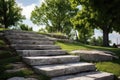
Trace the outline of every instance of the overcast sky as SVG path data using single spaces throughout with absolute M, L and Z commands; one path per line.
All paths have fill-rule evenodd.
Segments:
M 41 2 L 44 2 L 44 0 L 16 0 L 17 4 L 22 8 L 23 8 L 22 14 L 26 16 L 26 20 L 23 21 L 23 23 L 28 24 L 30 26 L 32 26 L 35 31 L 39 30 L 41 27 L 45 27 L 43 26 L 38 26 L 34 24 L 30 21 L 30 18 L 32 10 L 34 10 L 35 6 L 39 6 L 43 3 Z M 120 45 L 120 34 L 119 34 L 115 32 L 111 33 L 113 34 L 109 34 L 110 40 L 112 40 L 112 43 L 117 43 L 115 44 L 119 43 Z M 102 31 L 98 30 L 95 30 L 95 34 L 94 32 L 95 36 L 95 37 L 102 36 Z

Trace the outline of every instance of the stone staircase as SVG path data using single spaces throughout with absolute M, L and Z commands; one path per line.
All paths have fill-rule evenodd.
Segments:
M 91 63 L 84 62 L 80 62 L 80 58 L 79 56 L 71 55 L 67 54 L 67 52 L 63 50 L 58 46 L 54 45 L 54 41 L 51 40 L 47 37 L 43 35 L 38 34 L 34 32 L 21 31 L 13 30 L 7 30 L 5 31 L 4 32 L 4 37 L 11 43 L 11 47 L 15 49 L 20 56 L 22 56 L 24 62 L 25 62 L 33 68 L 36 73 L 41 73 L 47 76 L 51 77 L 51 80 L 114 80 L 114 78 L 113 74 L 109 73 L 96 71 L 95 65 Z

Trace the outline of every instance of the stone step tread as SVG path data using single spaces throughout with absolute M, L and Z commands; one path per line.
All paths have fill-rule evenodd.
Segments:
M 59 55 L 63 55 L 67 54 L 67 52 L 63 50 L 18 50 L 16 51 L 20 54 L 18 55 L 25 56 L 48 56 Z
M 24 45 L 26 44 L 22 45 L 23 44 L 19 45 L 21 44 L 17 45 L 11 45 L 11 47 L 15 48 L 17 50 L 47 50 L 51 49 L 49 50 L 53 49 L 51 50 L 57 49 L 61 49 L 60 46 L 54 45 L 35 45 L 37 44 L 31 45 Z
M 96 70 L 95 65 L 91 63 L 82 62 L 78 62 L 76 63 L 70 63 L 62 64 L 52 65 L 38 66 L 34 66 L 34 68 L 37 73 L 41 73 L 50 77 L 60 76 L 63 75 L 76 73 L 88 71 L 95 71 Z
M 20 41 L 24 40 L 28 41 L 31 40 L 44 41 L 54 41 L 54 40 L 46 38 L 13 38 L 15 39 L 9 38 L 10 39 L 6 38 L 11 42 L 13 42 L 17 40 Z
M 47 36 L 39 34 L 31 34 L 27 33 L 29 34 L 25 34 L 19 33 L 20 34 L 16 33 L 15 34 L 11 33 L 13 34 L 9 33 L 11 34 L 4 34 L 4 37 L 15 38 L 16 38 L 16 36 L 20 38 L 25 37 L 33 38 L 32 37 L 34 38 L 35 36 L 35 38 L 40 37 L 42 38 L 47 37 Z
M 52 41 L 51 41 L 43 39 L 44 40 L 40 39 L 42 40 L 38 40 L 30 39 L 32 40 L 26 39 L 22 39 L 18 40 L 14 39 L 11 39 L 11 41 L 16 42 L 54 42 Z
M 13 43 L 14 42 L 18 42 L 16 41 L 20 42 L 23 41 L 21 42 L 28 41 L 54 41 L 52 42 L 56 41 L 51 39 L 46 38 L 45 40 L 45 38 L 35 39 L 36 38 L 29 39 L 25 38 L 21 39 L 16 38 L 18 39 L 8 39 L 6 38 L 8 41 Z
M 20 38 L 25 37 L 47 37 L 45 35 L 37 34 L 33 34 L 25 33 L 27 34 L 21 33 L 11 33 L 9 34 L 4 34 L 5 37 L 9 37 L 14 38 L 17 36 L 18 37 L 22 37 Z
M 78 74 L 70 75 L 69 75 L 57 77 L 52 78 L 51 80 L 114 80 L 114 76 L 110 73 L 102 72 L 95 71 L 91 72 L 79 73 Z
M 36 32 L 30 31 L 17 30 L 4 30 L 4 33 L 35 33 L 36 35 Z
M 15 37 L 22 38 L 33 38 L 31 37 L 36 38 L 38 37 L 39 38 L 46 38 L 46 36 L 45 35 L 37 34 L 26 34 L 18 33 L 20 34 L 16 33 L 14 34 L 4 34 L 4 37 L 9 38 L 17 38 Z
M 28 41 L 30 40 L 26 41 L 16 41 L 18 40 L 11 42 L 11 45 L 26 45 L 24 44 L 33 45 L 31 44 L 35 45 L 33 44 L 40 45 L 49 45 L 47 44 L 52 45 L 55 43 L 52 41 Z
M 79 56 L 67 55 L 61 55 L 59 56 L 46 56 L 32 57 L 24 57 L 23 59 L 27 64 L 32 65 L 40 65 L 53 64 L 59 64 L 66 63 L 79 62 L 80 60 Z
M 41 35 L 43 34 L 38 34 L 38 33 L 30 31 L 24 31 L 16 30 L 12 31 L 14 30 L 8 30 L 10 31 L 6 30 L 2 32 L 5 34 L 9 34 L 7 35 L 12 34 L 34 34 Z
M 41 39 L 45 40 L 43 39 L 49 39 L 46 37 L 25 37 L 27 36 L 22 37 L 18 36 L 17 38 L 17 36 L 13 37 L 10 37 L 6 36 L 7 39 L 15 40 L 13 39 L 17 40 L 15 39 L 25 40 L 29 39 L 27 40 L 32 39 L 38 39 L 43 40 Z
M 9 33 L 5 32 L 4 34 L 9 36 L 10 35 L 14 35 L 12 36 L 17 35 L 32 35 L 39 36 L 43 36 L 45 35 L 34 33 L 24 33 L 20 32 L 16 33 L 18 32 L 13 33 Z

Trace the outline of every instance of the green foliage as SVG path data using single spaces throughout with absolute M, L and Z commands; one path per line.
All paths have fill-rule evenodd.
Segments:
M 94 30 L 91 26 L 90 23 L 87 22 L 88 18 L 88 14 L 87 16 L 85 9 L 84 11 L 82 6 L 82 10 L 79 10 L 79 11 L 76 16 L 75 16 L 72 18 L 71 19 L 72 24 L 73 24 L 75 29 L 77 29 L 79 34 L 78 37 L 79 41 L 86 44 L 88 43 L 88 39 L 90 39 L 94 32 Z
M 69 37 L 64 34 L 60 32 L 56 32 L 58 33 L 48 33 L 45 35 L 52 37 L 60 39 L 69 39 L 67 38 Z
M 1 24 L 0 26 L 0 31 L 7 30 L 5 28 L 1 28 Z
M 38 79 L 41 80 L 50 80 L 50 77 L 46 76 L 47 75 L 40 74 Z
M 0 40 L 0 46 L 6 45 L 4 44 L 6 43 L 2 40 Z
M 1 65 L 9 63 L 13 63 L 19 61 L 17 62 L 21 61 L 21 58 L 17 56 L 13 57 L 12 57 L 0 60 L 0 65 Z
M 29 25 L 23 24 L 19 24 L 20 29 L 26 31 L 33 31 L 32 27 L 27 26 Z
M 103 37 L 102 36 L 98 36 L 98 38 L 93 37 L 93 38 L 90 39 L 89 44 L 95 46 L 103 46 Z M 110 43 L 111 43 L 110 39 L 109 42 Z
M 86 26 L 82 27 L 79 29 L 78 30 L 79 36 L 78 34 L 79 40 L 79 41 L 85 44 L 88 44 L 88 40 L 90 39 L 93 34 L 94 30 L 88 27 L 84 27 Z
M 22 9 L 19 7 L 18 6 L 15 1 L 16 0 L 0 0 L 0 23 L 2 26 L 3 24 L 5 28 L 7 28 L 13 25 L 16 25 L 20 20 L 21 22 L 23 18 L 24 20 L 24 16 L 21 15 L 21 13 Z
M 45 28 L 41 28 L 41 30 L 40 28 L 38 32 L 41 33 L 47 33 L 47 30 Z
M 94 37 L 92 38 L 91 38 L 89 42 L 91 46 L 92 45 L 97 46 L 102 46 L 103 44 L 102 45 L 103 41 L 103 37 L 98 36 L 100 37 L 96 38 Z
M 17 55 L 13 52 L 8 51 L 0 50 L 0 59 L 8 58 L 14 56 L 15 56 Z
M 31 18 L 32 22 L 38 25 L 46 25 L 46 30 L 47 28 L 48 32 L 60 32 L 64 33 L 69 34 L 70 31 L 72 27 L 72 25 L 70 21 L 70 18 L 74 16 L 74 14 L 76 14 L 77 9 L 73 9 L 70 4 L 69 0 L 45 0 L 40 7 L 38 7 L 36 6 L 34 10 L 33 12 L 32 10 Z
M 83 25 L 87 24 L 91 25 L 88 27 L 97 28 L 103 30 L 103 45 L 105 46 L 109 46 L 109 39 L 108 34 L 113 31 L 115 31 L 120 32 L 120 26 L 119 28 L 120 24 L 119 25 L 120 21 L 120 13 L 119 15 L 120 9 L 120 5 L 119 7 L 120 0 L 98 0 L 100 1 L 96 0 L 70 0 L 72 4 L 73 7 L 75 7 L 79 5 L 82 5 L 82 10 L 80 11 L 79 12 L 76 16 L 76 21 L 73 23 L 77 24 L 81 24 L 79 25 L 85 24 Z
M 4 71 L 4 73 L 0 75 L 0 79 L 6 80 L 6 79 L 16 76 L 22 77 L 26 77 L 30 75 L 33 75 L 34 72 L 28 69 L 22 69 L 22 70 L 12 73 L 5 73 Z

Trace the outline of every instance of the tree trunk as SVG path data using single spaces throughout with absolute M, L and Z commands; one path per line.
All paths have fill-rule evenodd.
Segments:
M 7 23 L 7 15 L 6 17 L 7 11 L 7 7 L 5 5 L 5 0 L 3 0 L 3 4 L 4 10 L 3 8 L 4 13 L 3 17 L 4 21 L 3 21 L 5 29 L 6 28 L 8 28 Z
M 109 45 L 109 30 L 107 29 L 103 29 L 103 46 L 108 47 Z

